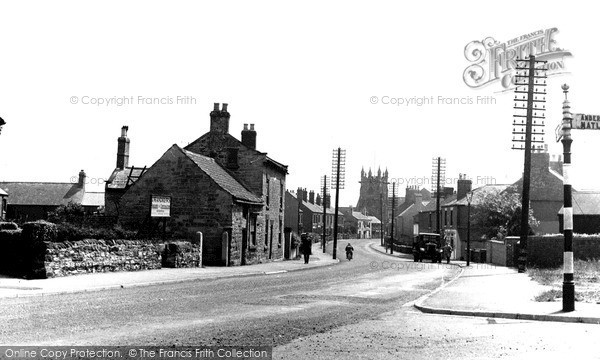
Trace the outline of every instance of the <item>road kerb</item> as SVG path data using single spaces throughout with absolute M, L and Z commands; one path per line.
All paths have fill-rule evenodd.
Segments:
M 575 323 L 600 324 L 600 318 L 588 317 L 577 317 L 558 315 L 534 314 L 503 312 L 490 312 L 482 311 L 460 310 L 448 309 L 428 307 L 415 303 L 414 307 L 425 313 L 448 315 L 493 318 L 499 318 L 517 320 L 544 321 L 559 322 Z

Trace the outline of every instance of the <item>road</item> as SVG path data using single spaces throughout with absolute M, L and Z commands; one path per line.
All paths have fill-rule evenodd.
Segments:
M 274 345 L 274 358 L 387 358 L 391 357 L 424 358 L 435 355 L 474 358 L 485 354 L 514 356 L 531 350 L 560 352 L 569 350 L 554 329 L 577 335 L 578 351 L 587 343 L 593 345 L 600 334 L 596 326 L 539 323 L 428 315 L 422 314 L 405 305 L 430 291 L 457 274 L 457 267 L 425 263 L 417 264 L 407 259 L 395 259 L 370 249 L 371 240 L 352 240 L 355 250 L 355 258 L 333 266 L 280 274 L 199 281 L 115 290 L 25 298 L 0 299 L 1 316 L 0 343 L 10 345 L 148 345 L 168 346 L 189 345 Z M 347 241 L 341 241 L 338 249 L 343 249 Z

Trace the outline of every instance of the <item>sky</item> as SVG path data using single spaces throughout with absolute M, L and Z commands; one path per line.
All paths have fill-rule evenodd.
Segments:
M 115 168 L 117 141 L 122 125 L 129 125 L 130 165 L 150 166 L 173 144 L 184 146 L 209 131 L 209 114 L 215 102 L 229 104 L 231 134 L 239 138 L 244 123 L 255 123 L 258 150 L 289 166 L 287 189 L 305 188 L 318 191 L 321 175 L 331 174 L 332 149 L 340 147 L 346 150 L 346 187 L 340 194 L 340 207 L 357 204 L 361 168 L 387 169 L 402 190 L 408 185 L 431 186 L 432 157 L 445 157 L 447 184 L 452 187 L 461 172 L 469 175 L 475 188 L 488 183 L 513 183 L 523 172 L 523 151 L 511 150 L 514 93 L 496 81 L 480 88 L 468 87 L 462 75 L 471 64 L 464 55 L 467 44 L 490 37 L 501 43 L 541 30 L 556 28 L 554 45 L 572 54 L 559 59 L 564 66 L 560 74 L 548 77 L 545 139 L 552 154 L 562 153 L 562 145 L 555 141 L 554 128 L 562 121 L 562 83 L 570 84 L 569 97 L 573 113 L 600 114 L 597 98 L 599 48 L 596 44 L 596 10 L 587 4 L 552 1 L 455 2 L 321 1 L 288 2 L 272 1 L 106 1 L 4 2 L 0 3 L 0 116 L 7 122 L 0 135 L 0 181 L 36 181 L 71 182 L 82 168 L 88 175 L 87 191 L 103 191 L 102 183 Z M 599 189 L 597 161 L 600 135 L 599 130 L 577 130 L 573 132 L 573 184 L 576 189 Z

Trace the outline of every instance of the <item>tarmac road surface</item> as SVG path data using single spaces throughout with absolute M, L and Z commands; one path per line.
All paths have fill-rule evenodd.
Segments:
M 592 325 L 561 324 L 422 314 L 410 306 L 411 302 L 455 276 L 459 272 L 455 266 L 413 262 L 409 259 L 396 259 L 373 251 L 368 247 L 374 240 L 351 240 L 355 250 L 354 260 L 346 261 L 344 252 L 340 264 L 303 271 L 256 276 L 187 282 L 84 293 L 65 294 L 40 297 L 0 299 L 0 343 L 6 345 L 150 345 L 167 346 L 190 345 L 274 346 L 274 358 L 340 359 L 347 358 L 429 358 L 433 356 L 451 358 L 533 357 L 538 353 L 554 359 L 553 354 L 585 354 L 587 358 L 600 355 L 594 348 L 600 327 Z M 337 250 L 343 249 L 348 241 L 341 240 Z

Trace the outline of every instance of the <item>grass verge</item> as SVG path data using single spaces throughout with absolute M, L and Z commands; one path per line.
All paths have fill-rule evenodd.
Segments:
M 600 260 L 576 260 L 574 263 L 575 301 L 600 304 Z M 553 288 L 537 296 L 535 300 L 541 302 L 562 300 L 563 269 L 561 267 L 552 269 L 536 268 L 528 269 L 528 275 L 534 280 L 543 285 L 548 285 L 553 287 Z

